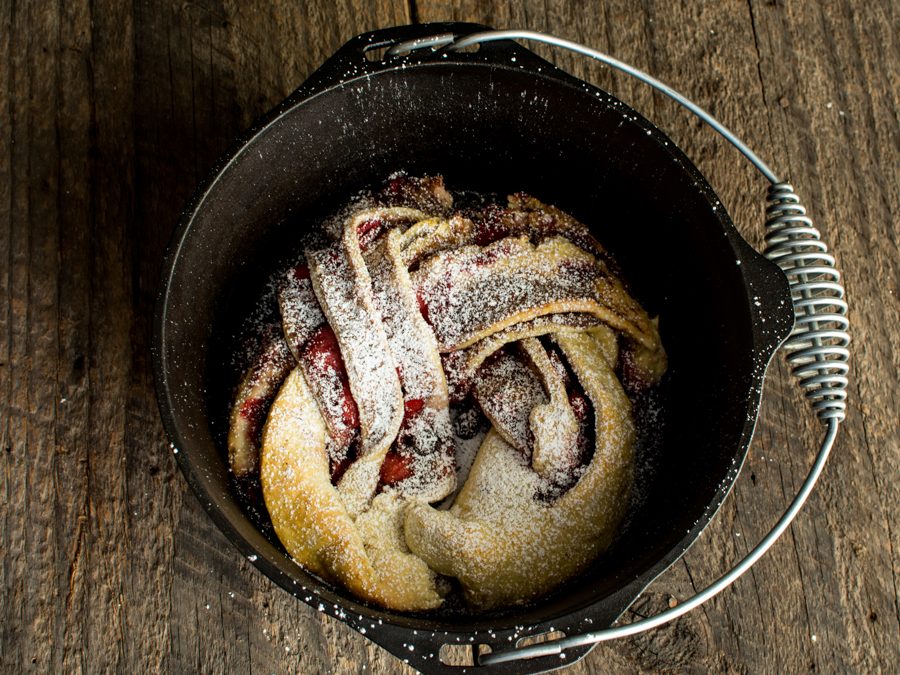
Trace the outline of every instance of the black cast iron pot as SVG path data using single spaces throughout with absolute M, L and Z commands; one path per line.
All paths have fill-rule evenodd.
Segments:
M 292 95 L 254 126 L 199 189 L 186 210 L 167 254 L 155 321 L 154 364 L 161 415 L 188 482 L 220 529 L 260 570 L 292 594 L 347 623 L 416 668 L 428 672 L 459 672 L 437 658 L 443 644 L 510 646 L 517 639 L 555 629 L 570 635 L 610 625 L 651 581 L 684 553 L 712 518 L 731 487 L 746 454 L 755 423 L 765 366 L 793 323 L 786 278 L 741 238 L 708 183 L 677 147 L 645 119 L 608 94 L 566 74 L 514 42 L 485 43 L 477 53 L 423 52 L 399 59 L 370 61 L 364 52 L 403 40 L 445 32 L 464 34 L 485 28 L 469 24 L 432 24 L 389 29 L 353 38 Z M 417 617 L 373 608 L 304 571 L 254 526 L 230 488 L 223 438 L 229 397 L 230 329 L 248 314 L 270 275 L 298 252 L 304 230 L 363 187 L 373 185 L 400 168 L 412 174 L 443 174 L 450 187 L 502 193 L 524 190 L 577 216 L 613 253 L 637 297 L 659 321 L 671 366 L 659 392 L 663 404 L 655 419 L 661 442 L 626 530 L 612 548 L 584 576 L 538 603 L 507 611 L 476 615 L 459 612 Z M 490 667 L 495 672 L 533 672 L 572 663 L 590 650 L 585 646 L 556 657 Z

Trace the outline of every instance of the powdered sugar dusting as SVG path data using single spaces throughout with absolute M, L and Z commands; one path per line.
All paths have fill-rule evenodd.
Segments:
M 301 348 L 326 321 L 316 299 L 309 275 L 308 267 L 303 263 L 290 269 L 283 275 L 278 294 L 278 301 L 284 334 L 286 340 L 295 358 L 299 358 Z
M 498 330 L 542 315 L 560 312 L 590 312 L 602 319 L 611 312 L 602 302 L 597 285 L 601 272 L 592 256 L 563 239 L 554 238 L 535 246 L 525 237 L 510 237 L 484 247 L 470 246 L 440 253 L 423 263 L 413 276 L 419 295 L 427 309 L 427 317 L 437 336 L 441 351 L 452 351 L 466 347 Z
M 346 366 L 353 395 L 359 409 L 363 455 L 381 448 L 394 437 L 402 419 L 402 398 L 395 364 L 387 345 L 387 338 L 372 300 L 371 281 L 359 254 L 354 231 L 352 243 L 348 243 L 349 236 L 326 249 L 309 253 L 310 271 L 316 295 L 337 337 Z
M 280 368 L 248 386 L 245 390 L 271 396 L 296 360 L 301 370 L 289 378 L 270 413 L 263 451 L 263 489 L 276 531 L 291 553 L 312 571 L 337 579 L 362 598 L 395 609 L 436 607 L 441 604 L 441 574 L 457 578 L 470 605 L 483 608 L 526 602 L 576 574 L 609 544 L 624 513 L 633 469 L 634 432 L 629 403 L 613 371 L 621 336 L 626 361 L 658 378 L 666 365 L 657 327 L 614 275 L 606 253 L 581 222 L 526 195 L 513 195 L 505 208 L 488 202 L 457 213 L 440 177 L 413 178 L 394 175 L 382 191 L 363 193 L 323 226 L 334 240 L 282 275 L 277 292 L 282 331 Z M 239 413 L 255 420 L 254 402 L 244 395 Z M 458 406 L 472 390 L 477 407 L 466 413 Z M 247 426 L 232 421 L 232 432 L 247 436 Z

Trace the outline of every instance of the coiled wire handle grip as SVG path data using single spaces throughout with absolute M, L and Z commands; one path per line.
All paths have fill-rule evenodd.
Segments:
M 793 372 L 820 420 L 841 422 L 845 419 L 849 345 L 847 306 L 835 261 L 789 183 L 775 183 L 769 188 L 766 227 L 766 247 L 763 253 L 781 268 L 788 278 L 795 312 L 795 327 L 785 346 Z
M 726 588 L 757 562 L 790 525 L 808 498 L 824 467 L 846 412 L 846 394 L 849 353 L 847 305 L 834 260 L 790 184 L 784 182 L 745 144 L 710 114 L 676 91 L 642 71 L 603 53 L 574 42 L 537 32 L 520 30 L 475 32 L 459 38 L 449 33 L 399 43 L 385 53 L 387 58 L 426 48 L 456 51 L 484 42 L 520 39 L 543 42 L 593 58 L 636 78 L 676 101 L 708 124 L 744 155 L 770 182 L 766 215 L 766 257 L 778 264 L 789 280 L 795 314 L 795 327 L 783 346 L 787 360 L 825 430 L 818 454 L 798 493 L 771 531 L 734 567 L 705 589 L 671 609 L 636 622 L 529 646 L 483 654 L 478 657 L 478 665 L 491 665 L 529 658 L 561 654 L 567 649 L 638 634 L 672 621 L 704 603 Z

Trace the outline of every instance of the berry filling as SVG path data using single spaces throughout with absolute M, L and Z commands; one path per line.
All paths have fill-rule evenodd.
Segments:
M 324 397 L 328 397 L 330 405 L 324 406 L 325 412 L 339 418 L 342 427 L 346 432 L 343 445 L 348 442 L 359 425 L 359 412 L 351 391 L 347 373 L 335 334 L 332 328 L 327 324 L 320 327 L 303 347 L 300 357 L 306 366 L 305 371 L 310 376 L 312 386 L 318 388 Z
M 271 397 L 257 397 L 248 399 L 241 405 L 239 415 L 246 420 L 249 426 L 249 435 L 258 442 L 264 418 L 268 411 L 269 404 L 271 403 Z
M 470 393 L 462 399 L 457 405 L 457 413 L 454 422 L 454 430 L 457 436 L 463 439 L 469 439 L 473 438 L 480 433 L 487 430 L 489 423 L 474 398 Z
M 419 414 L 422 410 L 424 406 L 424 401 L 421 399 L 410 399 L 405 401 L 404 406 L 404 424 L 413 416 Z
M 431 324 L 428 305 L 423 293 L 421 289 L 417 292 L 416 297 L 417 301 L 420 312 L 423 318 L 427 323 Z
M 404 402 L 404 419 L 393 448 L 387 454 L 381 468 L 380 481 L 381 487 L 394 485 L 413 476 L 414 472 L 412 452 L 415 446 L 415 440 L 409 432 L 413 420 L 423 412 L 425 402 L 421 399 L 409 399 Z
M 386 225 L 385 221 L 379 218 L 370 218 L 360 222 L 357 228 L 360 250 L 365 253 L 375 242 L 384 231 Z
M 509 213 L 508 209 L 496 204 L 490 204 L 483 209 L 474 220 L 476 228 L 476 232 L 474 243 L 480 246 L 485 246 L 510 235 L 510 229 L 503 220 Z
M 391 486 L 409 478 L 413 475 L 412 462 L 412 457 L 401 453 L 396 450 L 391 450 L 386 455 L 380 471 L 380 484 L 387 486 Z

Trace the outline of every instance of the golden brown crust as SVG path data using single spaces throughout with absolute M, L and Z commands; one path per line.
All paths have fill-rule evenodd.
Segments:
M 326 451 L 326 428 L 301 371 L 296 368 L 284 383 L 270 411 L 263 434 L 261 477 L 264 498 L 276 533 L 293 559 L 311 572 L 345 586 L 358 597 L 385 607 L 403 611 L 426 610 L 439 606 L 442 601 L 435 585 L 435 576 L 420 559 L 410 554 L 400 533 L 406 503 L 389 494 L 382 494 L 354 521 L 331 482 Z
M 239 478 L 255 474 L 259 469 L 259 449 L 260 433 L 268 408 L 281 384 L 295 364 L 287 345 L 280 335 L 276 335 L 265 342 L 256 360 L 247 371 L 239 384 L 229 419 L 229 433 L 227 442 L 229 466 L 233 474 Z
M 594 340 L 581 334 L 560 334 L 557 339 L 595 409 L 597 437 L 594 455 L 584 474 L 573 488 L 551 503 L 536 499 L 537 476 L 520 454 L 492 430 L 485 439 L 466 482 L 449 511 L 438 511 L 425 504 L 411 504 L 406 519 L 405 534 L 410 549 L 439 573 L 459 578 L 468 603 L 483 609 L 524 602 L 549 591 L 581 571 L 610 544 L 626 508 L 631 481 L 634 434 L 629 401 Z

